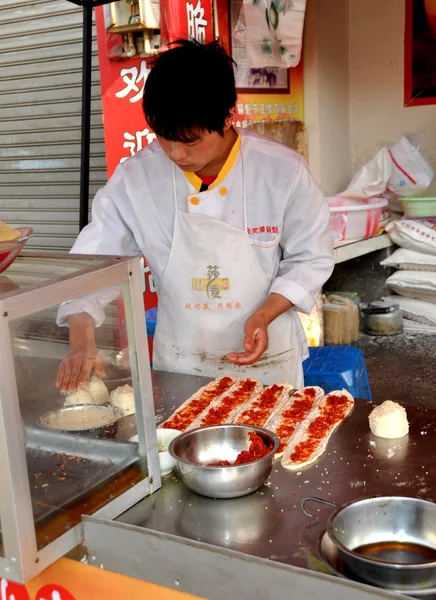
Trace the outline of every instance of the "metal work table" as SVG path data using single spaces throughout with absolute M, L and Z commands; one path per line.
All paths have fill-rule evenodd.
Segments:
M 367 417 L 373 406 L 370 402 L 357 400 L 354 411 L 334 434 L 323 457 L 315 464 L 300 472 L 288 472 L 276 464 L 266 485 L 256 493 L 235 500 L 214 500 L 202 497 L 191 491 L 173 474 L 166 478 L 161 489 L 129 510 L 118 521 L 160 532 L 281 563 L 325 573 L 329 572 L 319 559 L 318 543 L 331 509 L 311 505 L 320 519 L 318 523 L 302 514 L 300 502 L 307 496 L 316 496 L 341 504 L 360 497 L 380 494 L 410 496 L 433 500 L 436 496 L 436 482 L 433 471 L 436 460 L 436 410 L 407 406 L 410 429 L 410 435 L 400 440 L 381 440 L 370 433 Z M 160 423 L 183 401 L 209 380 L 198 377 L 154 372 L 156 420 Z

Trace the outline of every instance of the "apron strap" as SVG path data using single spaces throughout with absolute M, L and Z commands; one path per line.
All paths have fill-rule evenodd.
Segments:
M 248 240 L 248 229 L 247 208 L 247 196 L 246 187 L 245 170 L 243 150 L 243 140 L 241 136 L 240 154 L 241 158 L 242 177 L 243 197 L 243 222 L 244 230 Z
M 173 197 L 175 210 L 176 212 L 178 208 L 177 203 L 177 194 L 176 179 L 176 175 L 175 164 L 176 163 L 172 162 L 172 173 L 173 193 Z

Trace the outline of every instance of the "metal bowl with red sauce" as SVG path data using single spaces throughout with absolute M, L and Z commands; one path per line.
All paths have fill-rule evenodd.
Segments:
M 234 498 L 250 494 L 261 487 L 271 472 L 274 456 L 280 444 L 279 438 L 270 431 L 258 427 L 242 425 L 222 425 L 201 428 L 186 432 L 170 443 L 169 452 L 175 458 L 180 476 L 185 485 L 201 495 L 213 498 Z

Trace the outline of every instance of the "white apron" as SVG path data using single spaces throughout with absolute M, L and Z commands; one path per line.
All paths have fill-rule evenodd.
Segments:
M 242 163 L 244 230 L 237 228 L 207 215 L 178 211 L 175 171 L 173 166 L 173 181 L 175 212 L 174 231 L 171 252 L 159 291 L 158 318 L 154 341 L 153 366 L 157 370 L 213 377 L 228 375 L 257 378 L 266 385 L 287 381 L 293 384 L 297 389 L 303 387 L 301 329 L 297 313 L 289 309 L 268 326 L 269 348 L 253 366 L 240 366 L 230 363 L 226 358 L 227 353 L 243 351 L 244 325 L 246 320 L 267 300 L 271 283 L 265 276 L 252 251 L 247 229 L 246 187 Z

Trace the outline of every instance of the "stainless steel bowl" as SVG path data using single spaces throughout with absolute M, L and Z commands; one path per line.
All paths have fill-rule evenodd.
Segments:
M 416 498 L 388 496 L 366 498 L 348 503 L 340 507 L 331 515 L 327 523 L 327 533 L 337 548 L 341 561 L 349 574 L 379 587 L 398 590 L 409 591 L 428 588 L 436 585 L 436 504 Z
M 242 425 L 221 425 L 201 428 L 186 432 L 171 442 L 169 452 L 176 460 L 181 479 L 192 490 L 204 496 L 212 498 L 234 498 L 250 494 L 261 487 L 271 472 L 274 455 L 280 444 L 279 438 L 271 432 L 261 428 Z M 204 466 L 211 463 L 223 460 L 234 461 L 240 452 L 249 448 L 249 432 L 255 432 L 261 436 L 267 444 L 273 444 L 273 449 L 265 457 L 250 463 L 225 467 Z
M 38 418 L 41 426 L 47 429 L 72 433 L 89 433 L 95 435 L 102 433 L 107 437 L 116 432 L 119 419 L 124 415 L 123 411 L 115 407 L 104 405 L 72 405 L 47 412 Z

